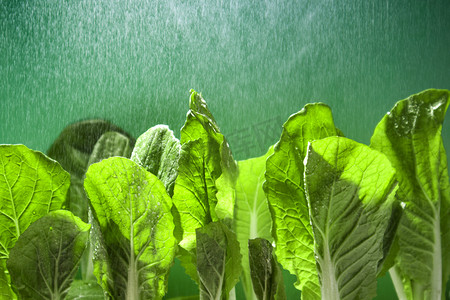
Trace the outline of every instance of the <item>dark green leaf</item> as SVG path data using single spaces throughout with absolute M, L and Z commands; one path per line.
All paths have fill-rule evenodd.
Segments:
M 59 210 L 50 213 L 30 225 L 19 238 L 11 250 L 7 265 L 11 278 L 12 285 L 16 293 L 23 299 L 63 299 L 67 293 L 71 282 L 77 271 L 78 264 L 88 242 L 90 225 L 83 222 L 69 211 Z
M 84 175 L 90 163 L 115 155 L 119 152 L 128 157 L 134 144 L 134 139 L 123 130 L 108 121 L 97 119 L 86 120 L 71 124 L 65 128 L 54 142 L 47 152 L 50 157 L 58 161 L 62 166 L 66 170 L 71 174 L 71 183 L 65 204 L 65 208 L 69 210 L 86 222 L 88 219 L 88 205 L 83 186 Z M 91 155 L 97 144 L 96 154 L 91 158 Z M 97 143 L 104 133 L 109 133 L 103 137 L 98 145 Z M 129 151 L 123 151 L 130 147 Z M 117 134 L 110 133 L 107 132 L 113 132 Z
M 281 300 L 286 299 L 286 296 L 284 287 L 282 274 L 277 262 L 272 253 L 272 246 L 268 240 L 259 238 L 248 240 L 248 248 L 252 282 L 253 284 L 253 288 L 258 300 L 275 300 L 273 299 Z
M 229 230 L 228 227 L 220 222 L 212 222 L 207 225 L 196 230 L 197 246 L 196 244 L 197 260 L 197 269 L 200 285 L 200 299 L 228 299 L 230 292 L 238 281 L 241 271 L 241 256 L 239 252 L 239 244 L 234 233 Z

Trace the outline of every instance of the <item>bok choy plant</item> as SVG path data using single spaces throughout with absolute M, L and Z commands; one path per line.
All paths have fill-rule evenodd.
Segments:
M 284 123 L 279 141 L 260 157 L 235 162 L 227 141 L 201 94 L 191 90 L 185 123 L 180 132 L 180 139 L 165 125 L 152 126 L 136 140 L 123 130 L 104 120 L 86 120 L 67 126 L 45 155 L 21 145 L 0 145 L 0 299 L 163 299 L 168 289 L 168 277 L 175 258 L 179 259 L 187 274 L 198 284 L 198 299 L 236 299 L 235 285 L 241 281 L 246 299 L 283 300 L 287 298 L 281 267 L 298 277 L 294 287 L 300 290 L 302 299 L 373 299 L 376 295 L 377 279 L 389 271 L 399 299 L 417 300 L 422 299 L 443 300 L 450 272 L 450 185 L 441 131 L 450 96 L 447 90 L 428 90 L 398 102 L 376 127 L 369 146 L 347 139 L 335 125 L 330 107 L 322 103 L 308 104 Z

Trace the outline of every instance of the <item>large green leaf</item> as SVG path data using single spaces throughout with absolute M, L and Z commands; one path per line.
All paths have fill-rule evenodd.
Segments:
M 180 153 L 180 143 L 168 126 L 164 125 L 157 125 L 148 130 L 137 139 L 135 147 L 131 156 L 131 159 L 159 178 L 164 184 L 170 196 L 172 197 L 175 180 L 177 176 L 178 164 Z
M 321 286 L 322 299 L 373 299 L 376 295 L 376 281 L 379 264 L 384 258 L 385 233 L 391 225 L 391 216 L 395 200 L 395 192 L 397 185 L 395 178 L 395 171 L 387 158 L 382 154 L 366 146 L 342 137 L 329 137 L 311 143 L 308 152 L 305 165 L 305 185 L 315 243 L 315 253 Z
M 253 287 L 256 295 L 256 299 L 263 300 L 282 300 L 286 299 L 284 284 L 281 270 L 273 254 L 273 248 L 271 244 L 268 240 L 260 238 L 248 240 L 248 249 Z
M 113 157 L 91 165 L 86 173 L 85 186 L 101 236 L 93 240 L 95 267 L 94 271 L 100 284 L 114 299 L 161 299 L 167 290 L 167 277 L 169 269 L 173 263 L 177 242 L 173 235 L 174 225 L 171 212 L 172 202 L 160 180 L 154 175 L 132 161 L 121 157 Z
M 92 153 L 97 145 L 97 152 L 101 149 L 102 155 L 101 159 L 114 155 L 118 155 L 117 147 L 127 151 L 119 151 L 124 156 L 129 157 L 134 143 L 134 139 L 122 129 L 107 121 L 99 119 L 93 119 L 77 122 L 69 125 L 65 128 L 47 151 L 48 155 L 59 162 L 65 170 L 69 172 L 71 176 L 71 183 L 65 204 L 65 208 L 69 210 L 86 222 L 88 219 L 88 204 L 83 187 L 84 175 L 90 163 Z M 97 143 L 100 139 L 100 148 Z M 105 133 L 108 134 L 102 138 Z
M 273 152 L 273 147 L 271 147 L 266 154 L 260 157 L 250 159 L 238 162 L 239 174 L 236 184 L 236 200 L 234 226 L 241 250 L 243 271 L 242 280 L 246 299 L 257 299 L 253 291 L 252 282 L 250 271 L 248 251 L 248 240 L 259 237 L 272 241 L 271 232 L 271 225 L 272 221 L 267 202 L 262 186 L 265 179 L 266 160 Z
M 7 263 L 7 267 L 10 273 L 12 286 L 21 299 L 50 299 L 55 300 L 64 299 L 77 270 L 78 263 L 88 242 L 90 225 L 83 222 L 69 211 L 60 210 L 51 212 L 30 225 L 19 238 L 11 251 Z
M 215 210 L 219 218 L 223 219 L 228 218 L 233 219 L 234 199 L 235 195 L 234 191 L 234 187 L 237 176 L 237 166 L 232 156 L 231 151 L 227 142 L 220 130 L 214 118 L 208 108 L 205 101 L 202 96 L 193 90 L 191 92 L 189 105 L 190 109 L 187 114 L 186 121 L 181 131 L 181 143 L 184 144 L 187 142 L 202 139 L 207 145 L 206 149 L 207 151 L 208 160 L 213 160 L 220 163 L 220 167 L 210 171 L 213 173 L 215 184 L 218 189 L 216 196 L 218 200 L 217 206 Z
M 116 131 L 110 131 L 105 133 L 99 138 L 94 147 L 88 161 L 87 166 L 107 158 L 115 156 L 130 157 L 132 151 L 132 147 L 130 143 L 130 139 L 126 136 Z M 88 222 L 92 225 L 91 230 L 91 239 L 94 241 L 101 239 L 101 232 L 97 230 L 98 224 L 93 217 L 89 207 L 83 184 L 85 175 L 83 173 L 82 177 L 72 178 L 71 182 L 70 195 L 72 198 L 74 194 L 77 199 L 71 198 L 75 201 L 71 201 L 71 210 L 76 213 L 86 218 L 85 214 L 87 213 Z M 84 280 L 96 280 L 93 271 L 93 248 L 88 245 L 88 249 L 85 253 L 80 263 L 81 277 Z
M 190 104 L 190 109 L 187 115 L 185 123 L 181 131 L 181 151 L 179 161 L 178 175 L 175 183 L 173 201 L 177 209 L 174 216 L 181 231 L 180 235 L 180 259 L 186 271 L 194 280 L 198 280 L 197 273 L 195 268 L 196 256 L 195 252 L 196 246 L 196 235 L 195 230 L 213 221 L 223 220 L 230 225 L 234 212 L 234 199 L 235 195 L 234 188 L 237 172 L 236 164 L 232 157 L 227 143 L 202 97 L 194 91 L 191 91 Z
M 27 229 L 29 225 L 49 212 L 60 208 L 65 199 L 70 182 L 70 177 L 56 161 L 50 159 L 40 152 L 33 151 L 22 145 L 0 145 L 0 260 L 3 261 L 9 257 L 9 251 L 14 245 L 21 234 Z M 2 292 L 7 288 L 4 286 L 5 274 L 1 267 L 5 262 L 0 263 L 0 270 L 4 273 L 0 277 L 0 285 Z
M 276 253 L 278 260 L 285 269 L 297 276 L 296 288 L 302 291 L 302 299 L 320 299 L 320 288 L 316 268 L 316 264 L 314 256 L 314 243 L 307 204 L 304 192 L 304 181 L 303 177 L 304 169 L 303 161 L 306 155 L 308 142 L 314 140 L 332 136 L 339 135 L 339 131 L 335 128 L 330 108 L 324 104 L 307 104 L 301 111 L 291 116 L 283 126 L 283 131 L 279 142 L 275 145 L 274 154 L 267 159 L 266 172 L 266 181 L 263 186 L 265 192 L 268 199 L 273 222 L 272 234 L 276 243 Z
M 241 256 L 239 250 L 239 244 L 234 233 L 227 228 L 229 227 L 220 222 L 212 222 L 203 227 L 196 230 L 197 248 L 197 270 L 199 279 L 200 295 L 200 299 L 216 300 L 223 299 L 228 299 L 231 291 L 238 281 L 241 271 Z
M 404 203 L 404 213 L 398 229 L 399 251 L 395 267 L 391 272 L 399 296 L 411 299 L 439 299 L 443 296 L 450 269 L 450 189 L 446 155 L 443 145 L 441 134 L 442 125 L 449 102 L 449 91 L 443 90 L 428 90 L 398 102 L 391 111 L 386 114 L 377 126 L 371 140 L 371 147 L 384 153 L 390 160 L 397 171 L 397 175 L 399 182 L 398 199 Z

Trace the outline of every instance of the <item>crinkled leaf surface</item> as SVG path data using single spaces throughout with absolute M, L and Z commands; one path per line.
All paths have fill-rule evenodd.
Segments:
M 200 295 L 200 299 L 228 299 L 230 292 L 238 281 L 241 271 L 241 256 L 239 250 L 239 244 L 234 233 L 227 228 L 229 227 L 220 222 L 212 222 L 203 227 L 196 230 L 197 246 L 197 270 L 199 279 Z
M 22 145 L 0 145 L 0 260 L 6 260 L 9 256 L 9 251 L 14 245 L 21 234 L 27 229 L 29 225 L 49 212 L 60 208 L 65 199 L 70 182 L 70 176 L 58 163 L 39 152 L 31 150 Z M 0 285 L 2 281 L 4 274 L 0 278 Z
M 50 213 L 31 224 L 21 235 L 12 249 L 7 263 L 7 267 L 10 273 L 12 286 L 21 299 L 63 299 L 67 293 L 71 283 L 77 271 L 78 264 L 88 242 L 90 225 L 83 222 L 69 211 L 57 210 Z
M 243 271 L 242 278 L 244 290 L 247 299 L 257 299 L 253 291 L 249 262 L 248 251 L 248 240 L 260 237 L 272 241 L 271 232 L 271 225 L 272 221 L 267 202 L 262 186 L 265 179 L 266 160 L 273 152 L 273 147 L 271 147 L 266 154 L 260 157 L 250 159 L 238 162 L 239 175 L 236 184 L 236 200 L 234 226 L 241 250 Z
M 253 288 L 257 297 L 256 299 L 263 300 L 275 300 L 273 299 L 281 300 L 286 299 L 286 297 L 283 280 L 282 273 L 273 254 L 273 248 L 271 244 L 268 240 L 262 238 L 248 239 L 248 250 L 251 273 L 251 279 L 253 283 Z
M 439 299 L 444 292 L 446 283 L 449 277 L 450 265 L 450 191 L 446 154 L 443 145 L 441 134 L 442 125 L 449 102 L 449 91 L 443 90 L 428 90 L 398 102 L 394 107 L 380 122 L 377 126 L 371 140 L 371 147 L 384 153 L 390 160 L 396 169 L 399 182 L 398 199 L 404 203 L 404 213 L 398 229 L 399 251 L 396 262 L 396 268 L 391 271 L 398 294 L 409 299 Z
M 157 125 L 148 130 L 138 138 L 132 154 L 131 159 L 159 178 L 164 184 L 170 196 L 172 196 L 176 177 L 177 177 L 178 162 L 180 154 L 180 142 L 174 135 L 167 125 Z
M 384 237 L 390 222 L 396 187 L 395 172 L 388 159 L 382 154 L 366 146 L 342 137 L 330 137 L 311 142 L 305 162 L 305 185 L 315 243 L 315 253 L 318 272 L 321 284 L 322 299 L 373 299 L 376 295 L 376 281 L 379 263 L 384 257 Z
M 180 259 L 186 271 L 194 280 L 198 280 L 195 267 L 196 257 L 195 253 L 196 243 L 196 229 L 204 226 L 210 222 L 225 219 L 230 223 L 233 216 L 234 204 L 234 186 L 237 174 L 236 164 L 232 157 L 227 143 L 220 131 L 212 115 L 209 111 L 203 98 L 195 92 L 191 90 L 190 109 L 187 115 L 185 124 L 181 131 L 181 151 L 179 161 L 178 175 L 175 183 L 173 201 L 179 215 L 175 218 L 182 232 L 180 238 L 181 254 Z
M 125 143 L 129 144 L 130 149 L 127 155 L 124 151 L 122 156 L 129 157 L 135 141 L 130 135 L 120 128 L 113 124 L 107 121 L 99 119 L 94 119 L 90 120 L 85 120 L 68 125 L 59 135 L 47 152 L 50 157 L 58 161 L 62 166 L 66 170 L 71 174 L 71 183 L 64 207 L 69 210 L 86 222 L 88 219 L 88 204 L 83 187 L 84 175 L 90 163 L 91 155 L 98 141 L 101 140 L 101 150 L 104 158 L 112 156 L 112 152 L 117 153 L 117 147 L 126 149 Z M 104 133 L 108 133 L 105 137 L 101 138 Z M 118 134 L 109 133 L 107 132 L 113 132 Z
M 275 145 L 274 152 L 267 160 L 265 177 L 266 181 L 263 186 L 268 200 L 273 222 L 272 234 L 276 243 L 276 255 L 281 265 L 292 274 L 297 276 L 296 288 L 302 291 L 302 299 L 320 299 L 320 289 L 314 254 L 314 243 L 307 204 L 304 192 L 304 185 L 303 174 L 304 170 L 303 161 L 306 155 L 308 142 L 310 141 L 340 134 L 335 127 L 330 108 L 324 104 L 307 104 L 301 111 L 291 116 L 283 126 L 283 131 L 279 142 Z
M 101 238 L 96 238 L 94 246 L 94 271 L 100 284 L 113 298 L 140 299 L 161 299 L 166 291 L 167 274 L 173 263 L 177 242 L 173 235 L 174 225 L 171 211 L 172 203 L 161 181 L 154 175 L 132 161 L 121 157 L 113 157 L 91 165 L 86 173 L 85 188 L 93 208 L 93 212 L 101 233 Z

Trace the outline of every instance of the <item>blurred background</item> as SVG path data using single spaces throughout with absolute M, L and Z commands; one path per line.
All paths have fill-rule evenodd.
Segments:
M 386 112 L 399 100 L 428 88 L 450 89 L 450 0 L 425 1 L 385 0 L 350 1 L 314 1 L 176 0 L 34 1 L 0 0 L 0 143 L 20 143 L 37 150 L 46 151 L 66 125 L 85 118 L 103 118 L 111 121 L 136 137 L 154 125 L 162 123 L 169 125 L 178 137 L 188 109 L 188 96 L 191 88 L 202 93 L 231 147 L 235 158 L 239 160 L 261 155 L 278 140 L 284 120 L 310 102 L 324 102 L 331 106 L 336 124 L 348 137 L 367 144 L 376 125 Z M 197 288 L 177 263 L 171 275 L 168 297 L 196 294 Z M 380 280 L 377 299 L 397 299 L 389 277 Z M 293 277 L 285 273 L 289 299 L 298 299 L 300 293 L 292 287 Z M 445 147 L 450 150 L 450 122 L 446 121 L 443 132 Z M 238 289 L 238 298 L 243 295 Z

